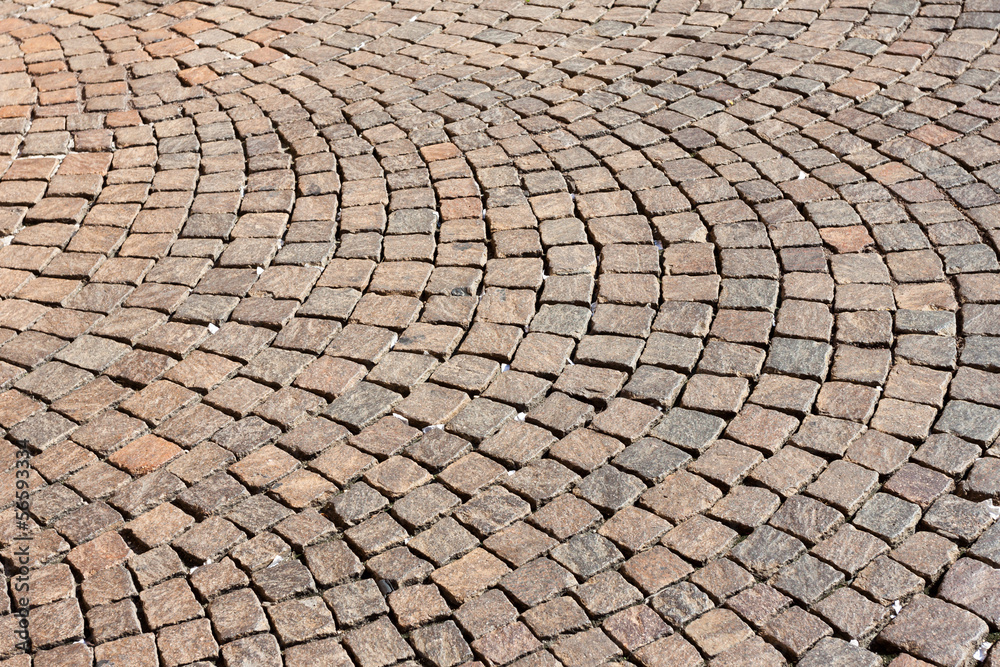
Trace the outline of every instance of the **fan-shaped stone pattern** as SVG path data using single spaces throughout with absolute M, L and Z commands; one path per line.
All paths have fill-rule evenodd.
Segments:
M 33 664 L 225 665 L 582 665 L 621 660 L 640 665 L 835 664 L 951 667 L 999 659 L 983 643 L 998 627 L 1000 368 L 1000 170 L 1000 14 L 992 3 L 901 0 L 617 0 L 99 2 L 0 5 L 0 427 L 6 430 L 3 561 L 13 574 L 19 533 L 29 532 Z M 28 665 L 15 640 L 18 588 L 0 598 L 1 664 Z M 30 521 L 15 523 L 15 453 L 22 446 L 32 452 Z

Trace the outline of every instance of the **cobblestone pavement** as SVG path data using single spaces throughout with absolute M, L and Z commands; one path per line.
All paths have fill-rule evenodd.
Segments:
M 0 593 L 1 667 L 209 665 L 244 666 L 565 665 L 881 667 L 999 665 L 1000 526 L 1000 280 L 1000 4 L 995 0 L 399 0 L 45 1 L 0 3 L 0 421 L 4 431 L 0 544 L 7 574 Z M 30 546 L 31 655 L 17 647 L 18 549 Z M 32 451 L 29 525 L 15 523 L 15 455 L 20 446 Z

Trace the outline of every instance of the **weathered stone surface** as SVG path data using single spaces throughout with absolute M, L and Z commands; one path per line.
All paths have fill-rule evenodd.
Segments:
M 1000 475 L 1000 113 L 995 2 L 851 2 L 358 2 L 214 0 L 208 3 L 14 3 L 0 9 L 0 383 L 2 550 L 9 581 L 0 577 L 0 660 L 3 664 L 240 665 L 580 666 L 623 661 L 643 666 L 874 666 L 894 652 L 893 667 L 996 665 L 1000 651 L 976 654 L 982 621 L 997 629 Z M 16 642 L 19 565 L 31 572 L 32 655 L 20 655 Z
M 972 614 L 940 600 L 920 595 L 913 599 L 880 634 L 878 639 L 886 645 L 940 665 L 955 666 L 965 664 L 989 630 L 984 622 Z

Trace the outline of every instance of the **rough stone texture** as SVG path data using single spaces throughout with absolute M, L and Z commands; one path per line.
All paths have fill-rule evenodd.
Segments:
M 891 647 L 937 664 L 957 667 L 967 663 L 987 633 L 988 627 L 984 621 L 972 614 L 946 602 L 921 595 L 915 598 L 879 635 L 878 640 Z
M 6 4 L 0 7 L 0 395 L 4 560 L 14 566 L 20 534 L 31 534 L 33 664 L 236 665 L 580 665 L 619 660 L 650 665 L 878 665 L 881 654 L 903 652 L 896 667 L 968 665 L 986 626 L 998 628 L 1000 371 L 1000 100 L 998 12 L 988 1 L 893 0 L 778 3 L 428 1 Z M 16 580 L 1 582 L 0 625 L 17 624 Z M 0 662 L 26 663 L 4 630 Z M 31 495 L 26 520 L 14 516 L 19 481 Z M 19 447 L 31 453 L 31 469 L 17 468 Z

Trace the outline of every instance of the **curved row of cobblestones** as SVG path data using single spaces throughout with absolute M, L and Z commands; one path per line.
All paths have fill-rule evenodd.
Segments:
M 596 665 L 616 661 L 648 667 L 1000 665 L 1000 506 L 1000 74 L 1000 8 L 991 0 L 659 0 L 205 0 L 0 2 L 0 426 L 6 433 L 0 477 L 0 549 L 7 574 L 0 591 L 0 666 L 353 665 Z M 18 647 L 16 455 L 30 449 L 31 651 Z

